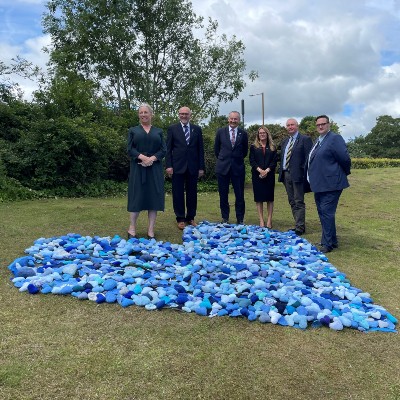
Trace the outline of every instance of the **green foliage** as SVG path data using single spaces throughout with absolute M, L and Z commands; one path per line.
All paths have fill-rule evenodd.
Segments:
M 303 118 L 302 119 L 299 124 L 299 131 L 309 136 L 313 139 L 314 142 L 317 137 L 318 137 L 318 133 L 316 128 L 316 124 L 315 120 L 316 116 L 307 116 Z M 340 128 L 337 123 L 332 120 L 331 119 L 330 126 L 330 130 L 336 133 L 340 134 Z
M 6 176 L 6 170 L 0 157 L 0 202 L 4 202 L 11 201 L 32 199 L 40 197 L 36 192 L 30 189 L 23 187 L 20 182 L 15 179 Z
M 400 167 L 400 159 L 378 158 L 353 158 L 351 159 L 352 165 L 352 169 L 360 169 L 379 168 L 396 167 Z
M 119 109 L 136 107 L 143 102 L 148 102 L 163 119 L 171 117 L 182 104 L 189 106 L 200 119 L 216 114 L 220 103 L 233 100 L 241 92 L 245 85 L 243 77 L 245 62 L 243 57 L 244 45 L 234 37 L 229 38 L 225 35 L 218 37 L 217 33 L 218 23 L 210 20 L 205 30 L 205 38 L 200 40 L 195 32 L 203 28 L 202 19 L 193 12 L 190 1 L 184 0 L 124 0 L 110 2 L 105 0 L 50 0 L 47 4 L 47 13 L 43 19 L 44 31 L 51 36 L 53 46 L 50 52 L 51 62 L 57 72 L 63 75 L 74 72 L 88 79 L 101 83 L 102 94 L 108 103 L 117 105 Z M 257 73 L 251 72 L 250 79 L 254 79 Z
M 19 85 L 11 80 L 8 76 L 15 74 L 23 77 L 29 79 L 40 76 L 40 71 L 39 67 L 32 65 L 34 64 L 30 62 L 18 56 L 16 58 L 12 58 L 11 63 L 7 64 L 0 60 L 0 101 L 8 104 L 9 103 L 16 100 L 21 100 L 23 96 L 23 92 Z
M 318 137 L 318 134 L 316 128 L 315 121 L 315 117 L 313 116 L 306 116 L 300 121 L 299 126 L 299 131 L 309 136 L 314 140 Z
M 45 97 L 42 92 L 41 104 L 26 103 L 15 101 L 7 105 L 0 104 L 0 155 L 3 161 L 7 176 L 18 180 L 22 185 L 36 190 L 49 189 L 61 186 L 69 188 L 73 188 L 80 184 L 87 184 L 103 179 L 126 181 L 128 170 L 128 158 L 126 152 L 126 133 L 129 125 L 128 120 L 133 117 L 127 112 L 119 116 L 104 107 L 97 107 L 97 111 L 85 105 L 83 108 L 75 107 L 73 100 L 82 101 L 82 96 L 70 97 L 70 102 L 68 106 L 70 113 L 63 109 L 62 101 L 55 101 L 51 96 L 44 101 Z
M 370 133 L 364 137 L 358 137 L 352 141 L 350 147 L 352 155 L 357 155 L 375 158 L 400 158 L 400 118 L 394 118 L 387 115 L 377 117 L 377 123 Z
M 278 124 L 267 124 L 265 125 L 271 133 L 274 142 L 277 148 L 279 148 L 280 144 L 285 137 L 287 136 L 287 133 L 286 128 Z M 254 142 L 258 130 L 261 125 L 259 124 L 253 124 L 255 125 L 251 125 L 247 128 L 246 129 L 249 135 L 249 142 L 252 143 Z

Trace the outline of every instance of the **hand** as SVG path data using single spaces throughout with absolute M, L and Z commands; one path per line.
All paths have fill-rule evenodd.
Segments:
M 259 177 L 262 179 L 266 177 L 268 173 L 268 171 L 266 170 L 264 170 L 260 168 L 259 168 L 256 170 L 260 173 Z
M 204 170 L 199 170 L 198 176 L 200 179 L 203 175 L 204 177 Z
M 153 156 L 149 157 L 146 156 L 141 154 L 138 158 L 139 158 L 141 162 L 138 164 L 141 165 L 144 167 L 148 167 L 152 165 L 155 160 L 156 162 L 156 157 Z
M 168 177 L 172 177 L 173 173 L 173 168 L 171 167 L 172 168 L 168 168 L 167 167 L 166 172 L 168 176 Z

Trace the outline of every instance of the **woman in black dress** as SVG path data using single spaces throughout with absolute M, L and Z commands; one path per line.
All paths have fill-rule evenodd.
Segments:
M 138 112 L 140 125 L 130 128 L 128 134 L 128 153 L 130 157 L 130 171 L 128 187 L 128 206 L 127 208 L 130 213 L 130 224 L 128 232 L 128 238 L 136 237 L 136 224 L 140 211 L 144 210 L 148 210 L 148 228 L 147 232 L 148 238 L 154 238 L 154 229 L 157 213 L 157 211 L 164 211 L 165 196 L 164 195 L 164 173 L 162 161 L 166 153 L 166 146 L 162 129 L 152 126 L 153 109 L 147 104 L 142 104 L 139 108 Z
M 259 217 L 259 223 L 261 227 L 265 227 L 264 222 L 263 203 L 267 202 L 267 228 L 272 228 L 272 219 L 274 200 L 275 176 L 275 172 L 277 160 L 276 156 L 277 154 L 275 146 L 270 132 L 265 126 L 261 126 L 258 130 L 254 144 L 251 145 L 249 158 L 252 169 L 252 177 L 253 191 Z

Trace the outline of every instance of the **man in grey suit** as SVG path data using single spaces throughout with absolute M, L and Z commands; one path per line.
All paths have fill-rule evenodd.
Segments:
M 230 208 L 228 198 L 230 182 L 232 184 L 235 195 L 235 205 L 236 219 L 238 224 L 242 224 L 244 219 L 245 211 L 244 186 L 245 182 L 245 168 L 244 159 L 247 155 L 248 151 L 248 133 L 239 127 L 240 119 L 240 113 L 236 111 L 232 111 L 229 115 L 228 120 L 228 126 L 217 130 L 214 146 L 215 157 L 217 158 L 215 171 L 217 176 L 222 222 L 229 223 Z
M 322 228 L 321 248 L 319 249 L 324 253 L 329 252 L 338 246 L 338 242 L 336 232 L 335 215 L 339 199 L 343 189 L 349 186 L 347 177 L 350 173 L 351 161 L 344 139 L 340 135 L 330 131 L 330 125 L 328 116 L 323 115 L 316 117 L 316 125 L 319 136 L 309 155 L 306 173 L 311 189 L 314 193 L 314 196 Z
M 278 181 L 283 182 L 287 193 L 289 203 L 291 208 L 295 223 L 295 227 L 293 229 L 297 235 L 302 235 L 305 231 L 305 208 L 304 195 L 305 191 L 304 186 L 305 181 L 304 174 L 305 166 L 308 155 L 312 147 L 312 139 L 308 136 L 300 134 L 298 130 L 298 123 L 295 119 L 291 118 L 286 121 L 286 127 L 289 137 L 283 140 L 281 147 L 280 167 Z

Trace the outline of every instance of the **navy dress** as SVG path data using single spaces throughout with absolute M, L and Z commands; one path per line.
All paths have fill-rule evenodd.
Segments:
M 165 204 L 164 183 L 164 171 L 162 161 L 166 153 L 166 146 L 162 129 L 152 126 L 148 134 L 140 124 L 139 126 L 130 128 L 128 134 L 128 153 L 130 157 L 130 170 L 128 186 L 128 203 L 127 210 L 130 212 L 138 212 L 144 210 L 149 210 L 164 211 Z M 154 155 L 158 159 L 150 167 L 144 167 L 138 164 L 140 161 L 137 157 L 141 154 L 145 155 L 149 157 Z
M 263 148 L 258 148 L 251 144 L 249 158 L 252 169 L 252 179 L 254 198 L 255 202 L 274 202 L 275 173 L 277 162 L 277 151 L 271 151 L 267 146 L 263 151 Z M 260 178 L 257 168 L 265 169 L 270 168 L 270 171 L 265 178 Z

